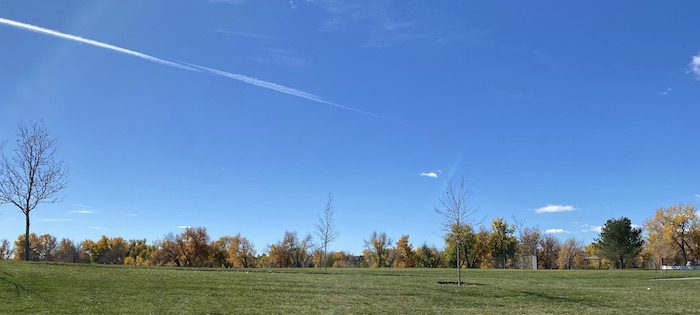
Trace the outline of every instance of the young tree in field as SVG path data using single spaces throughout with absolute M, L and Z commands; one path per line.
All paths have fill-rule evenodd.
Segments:
M 465 186 L 465 180 L 461 179 L 458 183 L 453 180 L 449 181 L 444 195 L 440 199 L 441 207 L 434 209 L 438 214 L 442 215 L 445 221 L 444 226 L 446 230 L 461 230 L 464 225 L 468 224 L 467 220 L 475 213 L 475 210 L 469 208 L 467 203 L 470 191 Z M 462 241 L 458 238 L 449 240 L 455 244 L 456 254 L 457 284 L 461 286 L 461 266 L 459 249 Z
M 650 249 L 656 249 L 655 256 L 660 257 L 667 258 L 669 245 L 675 249 L 676 255 L 682 259 L 682 263 L 689 261 L 689 258 L 693 255 L 693 251 L 697 246 L 700 251 L 700 245 L 693 246 L 694 240 L 694 235 L 700 231 L 700 223 L 698 219 L 697 211 L 695 207 L 691 205 L 678 205 L 666 208 L 658 209 L 653 217 L 647 220 L 645 227 L 648 232 L 648 239 Z M 700 252 L 694 253 L 696 257 L 700 257 Z M 696 236 L 696 237 L 700 242 L 700 236 Z
M 338 237 L 338 233 L 335 228 L 334 221 L 334 212 L 333 197 L 329 192 L 328 199 L 326 202 L 322 213 L 319 218 L 317 225 L 317 233 L 319 237 L 319 240 L 323 249 L 323 257 L 322 262 L 325 271 L 327 269 L 327 265 L 328 258 L 327 253 L 328 244 L 334 241 Z
M 54 203 L 60 201 L 59 193 L 63 190 L 66 184 L 66 168 L 62 162 L 56 161 L 55 156 L 57 144 L 55 138 L 50 137 L 44 123 L 34 123 L 32 124 L 20 124 L 14 156 L 10 157 L 3 155 L 0 164 L 0 203 L 9 203 L 20 209 L 25 216 L 24 260 L 30 260 L 30 212 L 42 203 Z
M 619 219 L 609 219 L 603 226 L 599 237 L 596 241 L 600 254 L 604 257 L 617 262 L 619 269 L 624 269 L 626 263 L 638 256 L 642 249 L 644 242 L 642 238 L 642 232 L 641 228 L 633 228 L 629 218 L 623 217 Z
M 370 239 L 365 241 L 365 248 L 363 251 L 363 255 L 368 262 L 371 267 L 376 267 L 380 268 L 386 266 L 386 262 L 389 258 L 391 252 L 391 248 L 392 240 L 383 232 L 378 234 L 375 230 L 370 236 Z

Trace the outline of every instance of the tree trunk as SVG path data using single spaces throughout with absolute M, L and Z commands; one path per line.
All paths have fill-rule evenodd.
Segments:
M 323 259 L 324 271 L 327 271 L 327 243 L 324 243 L 324 252 Z
M 457 268 L 457 272 L 458 278 L 457 285 L 461 285 L 461 276 L 460 259 L 459 250 L 459 246 L 460 245 L 456 246 L 457 252 L 457 264 L 456 262 Z
M 25 236 L 24 249 L 24 260 L 29 262 L 30 258 L 30 244 L 29 235 L 30 223 L 29 212 L 25 212 L 26 222 Z

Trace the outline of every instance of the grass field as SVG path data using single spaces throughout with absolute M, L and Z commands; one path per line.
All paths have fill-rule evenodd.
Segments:
M 239 313 L 394 313 L 557 314 L 684 313 L 700 313 L 700 280 L 666 281 L 658 278 L 699 277 L 700 272 L 677 271 L 658 274 L 654 271 L 571 271 L 465 270 L 463 276 L 469 284 L 465 286 L 443 285 L 437 282 L 455 280 L 454 269 L 334 269 L 326 273 L 315 269 L 255 269 L 246 271 L 211 269 L 188 269 L 8 262 L 0 262 L 0 313 L 144 313 L 159 314 L 182 313 L 218 314 Z

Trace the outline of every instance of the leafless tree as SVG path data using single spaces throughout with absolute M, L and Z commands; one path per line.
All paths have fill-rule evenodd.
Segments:
M 475 210 L 468 206 L 468 199 L 470 195 L 470 191 L 466 186 L 464 177 L 458 181 L 452 180 L 448 181 L 447 188 L 444 195 L 440 199 L 441 207 L 436 207 L 435 211 L 444 217 L 444 226 L 447 231 L 454 230 L 461 230 L 464 225 L 468 223 L 469 218 L 474 215 Z M 457 262 L 456 266 L 457 270 L 458 285 L 461 285 L 460 255 L 459 251 L 461 238 L 454 238 L 449 240 L 455 243 Z
M 55 138 L 50 137 L 43 122 L 27 124 L 23 123 L 19 125 L 19 130 L 13 157 L 8 157 L 3 154 L 0 164 L 0 202 L 12 204 L 19 208 L 24 214 L 26 219 L 24 260 L 29 260 L 29 246 L 30 212 L 41 203 L 54 203 L 61 200 L 60 193 L 66 185 L 66 177 L 67 167 L 60 161 L 55 161 L 57 142 Z
M 320 216 L 317 225 L 317 232 L 321 244 L 320 244 L 323 248 L 323 260 L 324 270 L 328 269 L 327 268 L 327 250 L 328 244 L 334 241 L 338 237 L 338 233 L 335 228 L 334 221 L 334 213 L 333 196 L 329 192 L 328 198 L 324 206 L 323 211 Z
M 9 241 L 5 239 L 3 239 L 0 243 L 0 260 L 7 260 L 11 258 L 14 252 L 14 249 Z

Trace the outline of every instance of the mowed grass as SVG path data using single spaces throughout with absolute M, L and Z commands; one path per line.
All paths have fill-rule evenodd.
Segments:
M 0 262 L 0 313 L 61 313 L 72 314 L 131 313 L 164 314 L 182 313 L 209 314 L 254 313 L 268 314 L 273 313 L 299 314 L 320 313 L 379 313 L 530 314 L 557 314 L 700 313 L 700 280 L 665 281 L 653 279 L 675 277 L 699 277 L 700 271 L 676 271 L 659 274 L 654 271 L 575 271 L 463 270 L 463 279 L 469 284 L 465 286 L 444 285 L 437 282 L 457 280 L 453 269 L 329 269 L 328 273 L 317 269 L 254 269 L 248 270 L 190 269 L 10 262 Z

